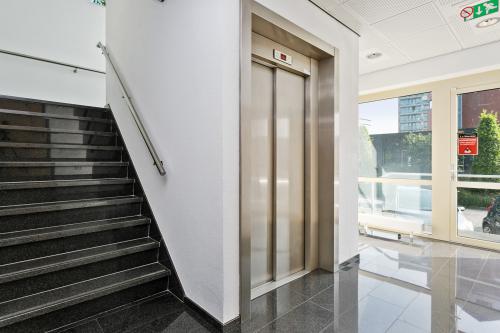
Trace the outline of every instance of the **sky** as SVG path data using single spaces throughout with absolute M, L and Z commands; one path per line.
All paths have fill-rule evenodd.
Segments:
M 398 98 L 390 99 L 360 104 L 359 105 L 359 121 L 360 125 L 364 125 L 367 127 L 369 134 L 398 133 Z

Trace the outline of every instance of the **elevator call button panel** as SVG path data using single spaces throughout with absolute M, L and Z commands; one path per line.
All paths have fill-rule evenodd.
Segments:
M 292 56 L 284 53 L 278 50 L 274 49 L 274 59 L 278 60 L 285 63 L 289 65 L 292 65 Z

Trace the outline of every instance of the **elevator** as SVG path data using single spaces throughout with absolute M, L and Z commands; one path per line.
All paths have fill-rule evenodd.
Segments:
M 253 150 L 251 157 L 251 172 L 254 177 L 251 182 L 251 197 L 257 200 L 252 203 L 254 212 L 252 216 L 252 255 L 251 260 L 253 288 L 265 283 L 282 279 L 305 269 L 305 264 L 304 160 L 305 120 L 305 80 L 303 76 L 261 62 L 253 61 L 252 66 L 252 112 L 250 118 L 251 145 Z
M 334 128 L 339 124 L 334 114 L 338 109 L 335 97 L 337 87 L 334 74 L 336 66 L 335 49 L 290 22 L 286 21 L 255 2 L 252 7 L 251 24 L 244 27 L 242 59 L 240 71 L 241 75 L 240 140 L 240 251 L 241 311 L 243 320 L 248 319 L 250 312 L 250 300 L 273 290 L 319 268 L 332 272 L 338 269 L 337 251 L 338 209 L 336 190 L 338 181 L 338 139 Z

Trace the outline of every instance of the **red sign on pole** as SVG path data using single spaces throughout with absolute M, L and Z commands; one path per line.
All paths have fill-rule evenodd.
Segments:
M 458 155 L 465 156 L 473 156 L 478 155 L 478 137 L 477 133 L 469 134 L 458 133 Z

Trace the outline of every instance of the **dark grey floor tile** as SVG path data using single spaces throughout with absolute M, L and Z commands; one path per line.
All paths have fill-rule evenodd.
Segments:
M 475 282 L 469 295 L 468 296 L 468 302 L 476 304 L 492 310 L 500 311 L 500 285 L 493 285 L 487 284 L 480 282 Z
M 115 312 L 110 313 L 98 319 L 98 321 L 105 333 L 112 332 L 123 332 L 134 329 L 143 325 L 164 317 L 171 313 L 183 311 L 184 305 L 176 298 L 170 294 L 142 303 L 134 305 L 128 308 Z
M 70 329 L 63 331 L 59 333 L 103 333 L 102 329 L 96 320 L 93 320 L 93 321 L 85 323 Z
M 334 286 L 332 286 L 321 292 L 311 299 L 312 302 L 328 310 L 333 312 L 334 311 L 335 301 L 335 293 Z
M 330 272 L 323 270 L 316 270 L 309 274 L 286 285 L 280 288 L 289 288 L 295 292 L 299 293 L 309 298 L 314 296 L 324 290 L 333 285 L 334 281 L 334 274 Z
M 477 280 L 494 285 L 500 286 L 500 259 L 498 259 L 494 257 L 487 259 L 480 273 L 477 278 Z
M 242 324 L 242 332 L 253 332 L 263 327 L 279 317 L 285 314 L 295 307 L 305 302 L 308 298 L 301 294 L 295 292 L 289 288 L 283 288 L 283 287 L 254 299 L 251 303 L 251 320 L 248 321 Z
M 319 332 L 329 325 L 329 323 L 333 322 L 333 313 L 309 301 L 299 306 L 285 315 L 274 321 L 259 331 L 260 332 L 284 332 L 288 333 L 295 332 L 299 333 L 302 332 L 312 333 Z
M 122 332 L 127 333 L 161 333 L 189 333 L 194 332 L 198 333 L 205 332 L 214 332 L 201 324 L 196 317 L 192 315 L 189 311 L 185 310 L 185 311 L 174 312 L 147 323 L 143 323 L 139 326 Z

